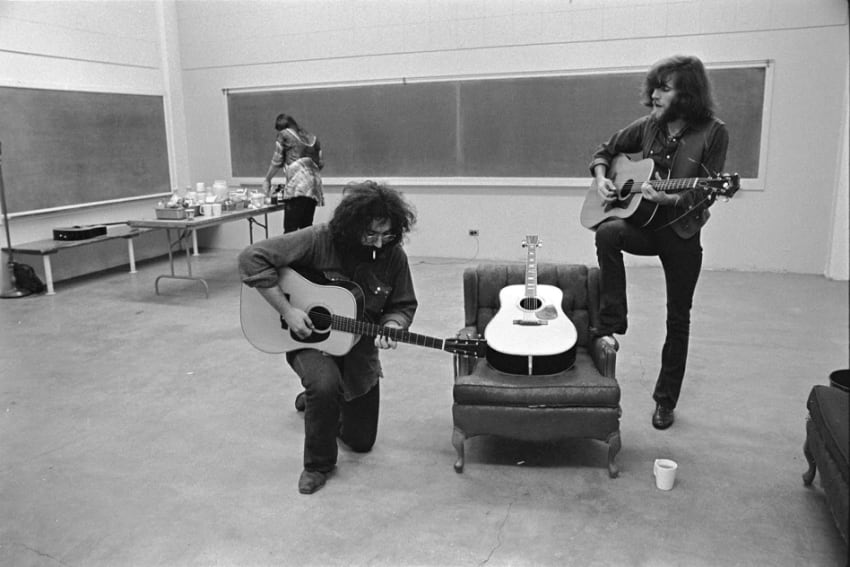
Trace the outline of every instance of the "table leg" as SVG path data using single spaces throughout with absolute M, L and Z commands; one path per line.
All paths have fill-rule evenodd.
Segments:
M 194 229 L 191 230 L 192 240 L 192 246 L 194 251 L 193 255 L 195 256 L 199 256 L 198 244 L 197 235 L 197 231 Z
M 249 240 L 250 244 L 253 244 L 253 225 L 256 224 L 264 229 L 265 238 L 268 239 L 269 238 L 268 221 L 268 215 L 266 212 L 264 215 L 264 222 L 262 223 L 258 221 L 252 217 L 248 217 L 249 233 Z
M 43 266 L 44 270 L 47 289 L 46 295 L 55 295 L 53 280 L 52 267 L 49 253 L 42 256 L 43 260 Z
M 179 231 L 175 240 L 172 240 L 170 227 L 165 229 L 168 245 L 168 251 L 170 270 L 170 274 L 166 274 L 158 276 L 155 281 L 155 292 L 159 296 L 159 281 L 164 278 L 171 279 L 180 279 L 196 281 L 202 284 L 205 290 L 206 297 L 209 298 L 209 288 L 207 283 L 203 278 L 192 276 L 191 250 L 190 246 L 183 244 L 190 234 L 194 234 L 194 230 L 185 230 Z M 174 265 L 174 251 L 175 245 L 180 250 L 185 252 L 187 264 L 187 276 L 176 275 Z
M 129 273 L 133 274 L 137 273 L 135 261 L 134 247 L 133 238 L 127 238 L 128 250 L 128 255 L 129 259 L 130 269 Z

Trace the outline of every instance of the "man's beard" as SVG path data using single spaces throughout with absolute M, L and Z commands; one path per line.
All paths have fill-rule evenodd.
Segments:
M 656 115 L 658 122 L 662 125 L 666 125 L 671 122 L 675 121 L 676 119 L 680 118 L 680 114 L 677 109 L 675 104 L 674 104 L 663 109 L 661 113 Z

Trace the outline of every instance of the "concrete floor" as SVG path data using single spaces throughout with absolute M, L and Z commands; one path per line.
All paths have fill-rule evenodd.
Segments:
M 674 427 L 662 433 L 651 428 L 652 396 L 663 332 L 664 300 L 662 272 L 655 268 L 630 268 L 630 333 L 621 339 L 618 373 L 623 393 L 621 476 L 608 478 L 605 446 L 592 440 L 532 445 L 485 437 L 468 441 L 465 473 L 453 472 L 451 355 L 406 345 L 385 353 L 381 426 L 375 450 L 365 456 L 342 449 L 338 468 L 324 489 L 309 497 L 297 493 L 303 437 L 302 417 L 291 405 L 300 385 L 281 357 L 256 352 L 242 336 L 239 324 L 239 288 L 233 251 L 204 252 L 195 266 L 210 282 L 210 299 L 191 281 L 162 281 L 160 297 L 154 294 L 154 278 L 167 270 L 167 261 L 145 262 L 135 276 L 119 270 L 57 284 L 57 295 L 0 301 L 0 566 L 393 566 L 622 565 L 626 566 L 845 565 L 847 550 L 827 510 L 818 477 L 813 488 L 803 487 L 806 398 L 813 384 L 827 384 L 829 371 L 848 366 L 848 284 L 815 276 L 757 273 L 704 272 L 697 291 L 688 374 Z M 440 337 L 452 335 L 462 324 L 461 262 L 415 259 L 413 269 L 422 304 L 413 331 Z M 657 491 L 650 470 L 655 457 L 675 458 L 681 467 L 672 492 Z

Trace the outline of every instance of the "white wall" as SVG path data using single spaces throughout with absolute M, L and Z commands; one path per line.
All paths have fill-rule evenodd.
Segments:
M 703 234 L 707 268 L 824 273 L 833 236 L 841 126 L 849 112 L 843 102 L 848 55 L 847 3 L 843 0 L 669 0 L 484 1 L 439 0 L 416 2 L 365 0 L 290 2 L 178 2 L 179 31 L 185 86 L 191 172 L 199 181 L 229 176 L 225 89 L 362 82 L 398 79 L 630 69 L 645 69 L 657 59 L 675 53 L 697 54 L 709 65 L 771 60 L 773 73 L 764 191 L 741 191 L 731 203 L 715 205 L 711 223 Z M 540 260 L 595 262 L 592 235 L 578 225 L 578 214 L 587 184 L 559 189 L 524 187 L 400 187 L 412 198 L 420 213 L 419 227 L 408 245 L 410 254 L 441 257 L 523 259 L 519 242 L 526 233 L 538 233 L 546 244 Z M 205 239 L 213 246 L 239 248 L 247 242 L 239 227 L 228 227 Z M 332 187 L 329 206 L 319 212 L 318 221 L 327 217 L 339 191 Z M 478 241 L 466 234 L 470 227 L 482 231 Z M 652 263 L 656 260 L 630 259 L 634 263 Z
M 848 21 L 846 0 L 493 0 L 342 0 L 220 1 L 168 0 L 51 2 L 14 0 L 0 3 L 0 85 L 165 95 L 173 185 L 230 178 L 225 88 L 353 83 L 415 77 L 426 78 L 632 69 L 643 70 L 659 58 L 675 53 L 694 53 L 710 65 L 771 60 L 773 72 L 764 191 L 740 191 L 732 202 L 718 205 L 703 235 L 707 268 L 801 272 L 847 279 L 847 120 Z M 418 207 L 420 223 L 407 248 L 412 255 L 460 258 L 523 259 L 520 240 L 527 233 L 539 234 L 544 243 L 541 261 L 595 262 L 592 235 L 576 222 L 586 186 L 582 182 L 575 187 L 553 188 L 526 187 L 400 186 Z M 13 242 L 50 238 L 52 227 L 151 216 L 152 202 L 97 207 L 11 220 Z M 121 247 L 96 256 L 85 248 L 53 266 L 57 280 L 127 262 Z M 201 244 L 237 250 L 247 244 L 247 232 L 240 222 L 203 232 Z M 139 258 L 163 253 L 161 234 L 144 236 Z M 328 206 L 318 211 L 317 221 L 326 220 L 339 198 L 339 187 L 328 187 Z M 478 240 L 466 234 L 470 227 L 482 231 Z M 280 218 L 272 219 L 274 231 L 280 232 Z M 629 258 L 634 265 L 655 261 Z
M 176 34 L 176 17 L 174 4 L 148 1 L 0 1 L 0 86 L 164 95 L 172 182 L 176 184 L 189 183 L 186 135 Z M 153 202 L 140 201 L 135 203 L 105 205 L 32 216 L 16 216 L 10 220 L 11 240 L 15 243 L 52 238 L 52 228 L 80 224 L 116 222 L 152 215 Z M 126 245 L 121 242 L 63 251 L 53 264 L 54 278 L 59 280 L 128 263 Z M 136 246 L 138 259 L 161 255 L 165 252 L 163 235 L 150 234 L 142 237 Z M 30 263 L 41 273 L 40 257 L 17 255 L 16 260 Z M 10 143 L 4 138 L 15 133 L 0 132 L 0 142 Z M 7 286 L 7 270 L 2 269 L 3 288 Z M 171 112 L 175 105 L 179 112 Z

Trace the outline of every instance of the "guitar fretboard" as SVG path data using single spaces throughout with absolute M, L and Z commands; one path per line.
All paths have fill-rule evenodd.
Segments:
M 530 299 L 536 297 L 537 280 L 536 249 L 536 244 L 528 244 L 525 285 L 525 297 Z
M 677 179 L 661 180 L 652 180 L 648 183 L 657 191 L 661 191 L 667 193 L 675 193 L 694 188 L 702 182 L 710 180 L 702 178 L 675 178 Z M 638 185 L 638 192 L 640 188 Z
M 385 336 L 397 342 L 422 346 L 435 349 L 444 350 L 445 340 L 409 332 L 407 330 L 383 326 L 350 318 L 337 315 L 330 315 L 330 324 L 332 329 L 339 331 L 370 337 Z

